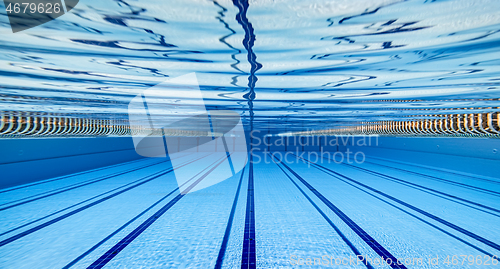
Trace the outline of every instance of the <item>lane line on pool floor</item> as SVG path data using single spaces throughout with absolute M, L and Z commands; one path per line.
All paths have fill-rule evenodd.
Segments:
M 404 263 L 401 262 L 395 257 L 378 242 L 365 231 L 349 217 L 329 200 L 325 197 L 316 189 L 311 185 L 303 178 L 287 165 L 279 160 L 280 164 L 281 164 L 303 184 L 317 197 L 328 207 L 353 231 L 372 249 L 385 261 L 390 259 L 390 265 L 388 261 L 387 263 L 390 267 L 396 269 L 405 269 Z
M 247 196 L 245 224 L 242 253 L 241 268 L 247 269 L 251 269 L 256 268 L 256 249 L 255 226 L 255 215 L 254 192 L 254 178 L 253 159 L 252 154 L 250 154 L 249 175 L 248 179 Z
M 441 232 L 461 242 L 468 246 L 473 248 L 482 253 L 489 256 L 490 257 L 494 257 L 495 255 L 484 250 L 477 246 L 472 244 L 457 236 L 439 227 L 404 209 L 388 201 L 383 199 L 372 193 L 364 189 L 349 182 L 338 179 L 340 180 L 347 184 L 372 197 L 386 204 L 399 210 L 408 215 Z
M 447 226 L 452 229 L 480 242 L 493 248 L 500 251 L 500 245 L 465 229 L 459 226 L 445 220 L 430 213 L 415 206 L 409 204 L 401 200 L 369 186 L 351 178 L 327 168 L 323 166 L 312 162 L 306 159 L 299 157 L 318 169 L 323 172 L 328 171 L 328 175 L 332 176 L 339 179 L 342 178 L 365 188 L 369 190 L 385 197 L 395 202 L 415 211 L 436 221 Z M 317 168 L 321 167 L 322 169 Z
M 110 199 L 118 195 L 142 185 L 155 179 L 160 177 L 173 171 L 173 168 L 169 168 L 158 172 L 152 175 L 145 176 L 136 181 L 141 181 L 140 182 L 116 193 L 110 195 L 102 198 L 94 202 L 81 207 L 65 214 L 56 218 L 46 222 L 15 235 L 4 240 L 0 241 L 0 247 L 1 247 L 17 240 L 32 233 L 58 222 L 80 212 Z M 202 156 L 201 158 L 196 159 L 178 166 L 178 168 L 187 165 L 196 161 L 203 158 Z
M 11 205 L 0 208 L 0 211 L 6 210 L 15 207 L 22 205 L 59 194 L 72 190 L 99 182 L 119 176 L 140 170 L 171 161 L 169 159 L 165 160 L 144 166 L 139 167 L 101 177 L 99 177 L 96 179 L 91 179 L 83 182 L 72 184 L 72 185 L 52 190 L 39 194 L 28 197 L 18 200 L 2 204 L 0 206 L 8 204 L 17 203 L 12 205 Z M 42 195 L 47 192 L 49 194 Z M 30 198 L 34 196 L 36 198 Z
M 135 229 L 126 236 L 95 261 L 91 265 L 86 268 L 90 269 L 98 269 L 104 266 L 115 257 L 126 247 L 131 243 L 165 213 L 181 199 L 192 189 L 212 172 L 222 163 L 227 160 L 227 156 L 224 156 L 217 164 L 204 174 L 181 193 L 176 196 L 163 207 L 150 217 L 142 223 Z M 203 170 L 197 174 L 188 181 L 190 181 L 199 175 Z
M 26 197 L 17 200 L 4 203 L 0 205 L 0 206 L 14 203 L 22 201 L 30 198 L 39 199 L 34 197 L 40 196 L 48 193 L 52 193 L 59 190 L 64 190 L 71 187 L 79 184 L 83 184 L 95 180 L 100 177 L 96 177 L 76 183 L 54 189 Z M 171 161 L 172 160 L 182 158 L 188 155 L 179 156 L 174 158 L 169 158 L 165 160 L 151 164 L 146 164 L 146 165 L 133 168 L 138 170 L 159 164 Z M 126 174 L 137 170 L 130 171 L 130 169 L 128 170 L 121 171 L 106 175 L 101 177 L 109 177 L 120 176 L 122 172 Z M 90 172 L 81 172 L 81 173 L 64 176 L 68 178 L 80 176 Z M 106 167 L 101 170 L 104 170 L 110 168 L 117 168 L 115 167 Z M 54 181 L 59 180 L 59 178 L 58 178 L 49 181 Z M 97 169 L 91 172 L 99 171 Z M 127 163 L 135 163 L 136 161 L 132 162 Z M 45 181 L 40 184 L 46 183 Z M 37 183 L 32 185 L 38 185 Z M 97 182 L 102 181 L 101 179 Z M 58 194 L 57 192 L 53 194 Z M 52 195 L 48 195 L 47 197 Z M 42 197 L 40 198 L 46 198 Z M 140 160 L 143 161 L 145 160 Z
M 500 217 L 500 215 L 477 208 L 470 205 L 476 206 L 499 213 L 500 213 L 500 210 L 489 206 L 484 205 L 480 203 L 472 201 L 450 194 L 436 190 L 432 188 L 426 187 L 422 185 L 414 183 L 398 178 L 368 169 L 352 165 L 347 163 L 341 162 L 340 164 L 356 170 L 376 176 L 411 188 L 416 189 L 423 192 L 428 193 L 434 196 L 451 201 L 455 203 L 458 203 L 473 209 L 498 217 Z M 454 199 L 471 204 L 469 205 L 454 200 Z M 331 157 L 327 159 L 332 160 Z M 442 195 L 447 197 L 440 196 Z
M 155 207 L 182 187 L 190 182 L 195 177 L 215 164 L 219 160 L 217 160 L 206 167 L 198 173 L 193 177 L 185 182 L 180 186 L 175 188 L 169 193 L 149 207 L 124 224 L 116 230 L 100 241 L 85 252 L 79 256 L 62 268 L 66 269 L 71 267 L 84 258 L 99 247 L 128 226 Z
M 463 188 L 469 189 L 483 193 L 500 197 L 500 192 L 490 190 L 470 185 L 445 179 L 438 177 L 408 170 L 403 169 L 391 166 L 368 161 L 364 161 L 364 163 L 367 163 L 396 170 L 428 178 L 434 181 L 442 182 L 447 184 L 457 186 Z
M 240 193 L 242 183 L 245 172 L 245 167 L 241 170 L 241 174 L 237 188 L 237 189 L 228 220 L 223 238 L 219 252 L 214 269 L 218 269 L 222 268 L 222 266 L 230 235 L 236 209 Z
M 319 207 L 302 189 L 274 159 L 272 155 L 271 158 L 273 158 L 273 161 L 276 165 L 298 189 L 320 214 L 328 223 L 335 231 L 347 245 L 356 256 L 359 260 L 359 257 L 363 257 L 361 253 L 359 251 L 340 230 L 333 222 Z M 360 260 L 368 269 L 372 269 L 373 267 L 368 261 L 364 262 Z
M 105 195 L 126 187 L 135 183 L 143 179 L 139 179 L 120 186 L 113 189 L 97 195 L 77 203 L 49 214 L 43 217 L 31 221 L 1 233 L 0 232 L 0 236 L 3 236 L 7 234 L 23 228 L 53 216 L 80 205 L 98 198 Z M 210 155 L 208 155 L 204 157 L 208 157 Z
M 145 162 L 149 160 L 145 159 L 138 159 L 140 160 L 136 160 L 118 164 L 113 165 L 84 171 L 71 174 L 57 177 L 44 180 L 38 181 L 34 183 L 28 183 L 24 185 L 11 187 L 6 189 L 0 190 L 0 194 L 21 189 L 43 184 L 68 178 L 82 175 L 93 172 L 97 172 L 103 170 L 110 169 L 122 166 L 140 162 Z
M 495 180 L 486 178 L 479 175 L 473 175 L 469 174 L 461 173 L 457 171 L 451 171 L 444 169 L 439 169 L 437 168 L 424 165 L 420 165 L 409 163 L 402 162 L 388 159 L 376 157 L 369 155 L 370 158 L 391 163 L 394 163 L 406 166 L 412 166 L 420 169 L 424 169 L 437 171 L 443 173 L 444 173 L 461 176 L 462 177 L 466 177 L 471 178 L 477 180 L 485 181 L 497 184 L 500 184 L 500 181 Z

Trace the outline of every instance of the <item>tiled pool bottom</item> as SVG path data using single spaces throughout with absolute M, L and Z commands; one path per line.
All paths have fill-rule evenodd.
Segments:
M 185 195 L 180 195 L 170 164 L 160 159 L 144 159 L 48 180 L 0 190 L 0 268 L 256 268 L 452 268 L 498 268 L 497 260 L 491 257 L 500 255 L 500 179 L 477 176 L 368 156 L 363 164 L 324 162 L 310 163 L 300 158 L 282 162 L 259 154 L 259 162 L 247 165 L 244 170 L 216 185 Z M 191 156 L 171 156 L 189 163 L 180 169 L 199 177 L 217 163 L 208 153 L 203 159 L 193 160 Z

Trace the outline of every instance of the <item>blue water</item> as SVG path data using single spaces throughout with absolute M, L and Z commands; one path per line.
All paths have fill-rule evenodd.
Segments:
M 500 2 L 494 1 L 252 1 L 247 5 L 224 1 L 104 1 L 82 0 L 71 12 L 43 25 L 13 34 L 2 6 L 0 20 L 0 110 L 36 112 L 79 117 L 127 119 L 127 103 L 141 91 L 171 78 L 192 72 L 196 72 L 208 108 L 236 110 L 243 116 L 246 125 L 258 129 L 280 131 L 316 129 L 369 121 L 423 118 L 430 114 L 479 113 L 499 111 L 499 83 Z
M 100 268 L 100 264 L 108 268 L 444 268 L 498 268 L 498 260 L 500 235 L 497 228 L 499 213 L 499 182 L 496 178 L 397 161 L 388 156 L 369 159 L 363 164 L 334 163 L 319 161 L 312 165 L 301 161 L 275 161 L 250 163 L 240 172 L 216 185 L 183 196 L 179 194 L 174 173 L 168 172 L 172 165 L 163 159 L 148 158 L 71 175 L 3 189 L 0 196 L 0 264 L 2 268 Z M 198 173 L 215 166 L 211 153 L 202 153 L 200 159 L 177 170 L 196 178 Z M 380 257 L 398 259 L 403 266 L 390 266 L 380 261 Z M 193 155 L 175 154 L 169 157 L 192 162 Z M 321 264 L 307 265 L 305 260 L 326 257 Z M 356 254 L 371 260 L 366 263 L 357 262 Z M 426 153 L 426 158 L 443 159 L 439 155 Z M 254 154 L 254 160 L 266 156 L 261 152 Z M 254 242 L 253 252 L 249 251 L 248 242 Z M 479 162 L 478 158 L 469 158 L 466 162 Z M 433 265 L 433 258 L 438 258 L 438 265 Z M 449 160 L 460 160 L 456 155 Z
M 497 172 L 500 162 L 500 131 L 500 0 L 473 1 L 311 0 L 230 0 L 219 1 L 197 0 L 81 0 L 70 12 L 42 25 L 13 34 L 2 2 L 0 6 L 0 268 L 314 268 L 499 268 L 500 247 L 500 180 Z M 179 109 L 154 110 L 129 111 L 129 103 L 139 95 L 138 104 L 200 105 L 192 90 L 142 94 L 147 88 L 195 72 L 209 116 L 199 129 L 207 134 L 200 145 L 200 134 L 170 133 L 156 145 L 144 143 L 144 147 L 164 150 L 161 158 L 143 158 L 131 137 L 128 119 L 150 126 L 174 119 Z M 215 110 L 232 110 L 240 114 L 245 131 L 226 140 L 214 135 L 219 127 Z M 359 145 L 364 136 L 333 145 L 334 136 L 320 136 L 324 144 L 301 144 L 297 134 L 364 134 L 359 129 L 384 136 L 371 145 Z M 343 160 L 349 154 L 362 154 L 362 162 Z M 287 133 L 294 143 L 277 144 Z M 180 192 L 182 181 L 192 193 Z M 235 116 L 230 127 L 241 126 Z M 255 140 L 275 143 L 250 145 Z M 247 131 L 262 131 L 255 138 Z M 157 129 L 162 137 L 168 129 Z M 380 260 L 391 258 L 391 265 Z

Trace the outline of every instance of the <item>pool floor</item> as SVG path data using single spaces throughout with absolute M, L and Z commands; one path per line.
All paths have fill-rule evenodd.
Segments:
M 307 156 L 289 155 L 287 160 L 257 152 L 241 172 L 215 185 L 184 195 L 180 192 L 169 160 L 149 158 L 0 190 L 0 268 L 298 268 L 447 268 L 473 268 L 498 267 L 498 260 L 490 257 L 500 255 L 500 179 L 491 178 L 368 156 L 364 163 L 338 163 L 322 159 L 309 161 Z M 181 154 L 170 157 L 184 162 L 183 173 L 192 177 L 193 182 L 203 182 L 203 176 L 213 172 L 218 162 L 207 153 L 200 158 Z

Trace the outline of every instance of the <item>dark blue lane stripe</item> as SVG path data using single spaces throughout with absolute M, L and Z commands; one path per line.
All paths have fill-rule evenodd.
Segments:
M 390 181 L 410 187 L 430 194 L 447 200 L 467 206 L 474 209 L 479 210 L 485 213 L 500 217 L 499 215 L 464 204 L 441 196 L 440 195 L 443 195 L 457 200 L 487 209 L 493 211 L 500 213 L 500 210 L 475 202 L 446 193 L 430 188 L 414 183 L 404 180 L 381 173 L 372 170 L 359 167 L 345 163 L 341 163 L 354 169 L 370 174 L 383 178 Z M 429 191 L 423 191 L 427 189 Z M 437 195 L 433 193 L 441 194 Z
M 0 207 L 0 211 L 6 210 L 15 207 L 22 205 L 55 195 L 62 193 L 82 187 L 108 179 L 125 174 L 139 170 L 167 162 L 167 160 L 144 166 L 116 173 L 106 176 L 100 177 L 97 179 L 93 179 L 86 181 L 82 183 L 78 183 L 63 187 L 53 190 L 47 191 L 43 193 L 35 195 L 18 200 L 2 204 L 3 205 L 14 203 L 16 204 L 9 205 L 1 208 Z M 36 198 L 30 198 L 34 196 Z
M 60 213 L 72 208 L 90 201 L 107 194 L 126 187 L 135 183 L 142 180 L 143 179 L 139 179 L 113 189 L 100 194 L 87 199 L 62 209 L 40 218 L 21 225 L 4 232 L 0 233 L 0 236 L 2 236 L 30 225 L 43 220 Z
M 121 231 L 129 225 L 131 224 L 146 213 L 159 204 L 174 193 L 180 189 L 177 187 L 162 198 L 146 209 L 123 225 L 96 244 L 88 250 L 63 267 L 63 269 L 66 269 L 71 267 L 84 258 L 99 247 Z M 195 177 L 200 174 L 207 169 L 218 161 L 215 162 L 208 166 L 197 174 L 196 173 Z M 182 187 L 190 182 L 194 177 L 182 184 L 180 187 Z
M 416 172 L 403 169 L 390 166 L 372 162 L 366 161 L 364 162 L 396 170 L 402 171 L 408 173 L 417 175 L 431 179 L 431 180 L 443 182 L 452 185 L 454 185 L 465 188 L 496 196 L 500 196 L 500 192 L 495 191 L 482 188 L 470 185 L 449 180 L 437 177 Z
M 42 181 L 39 181 L 34 183 L 22 185 L 17 187 L 13 187 L 2 190 L 0 190 L 0 194 L 3 193 L 34 186 L 60 180 L 67 178 L 81 175 L 93 172 L 95 172 L 107 169 L 115 168 L 120 166 L 127 165 L 138 162 L 144 161 L 147 159 L 143 158 L 141 159 L 127 162 L 113 165 L 94 169 L 84 171 L 71 174 L 57 177 L 55 178 Z
M 255 225 L 254 198 L 254 187 L 253 164 L 253 157 L 250 153 L 249 175 L 247 195 L 246 213 L 245 222 L 244 238 L 243 242 L 242 257 L 241 268 L 249 269 L 252 268 L 256 268 L 256 258 Z
M 131 149 L 127 149 L 113 150 L 97 152 L 93 152 L 78 154 L 67 155 L 61 156 L 52 157 L 48 157 L 33 159 L 22 160 L 10 162 L 6 162 L 0 163 L 0 165 L 7 164 L 11 164 L 28 162 L 46 160 L 53 159 L 57 159 L 64 158 L 80 156 L 89 155 L 99 154 L 112 152 L 127 151 L 131 151 L 136 149 L 132 148 Z
M 235 213 L 237 204 L 238 203 L 239 195 L 246 167 L 244 167 L 241 171 L 241 175 L 239 181 L 237 189 L 229 217 L 225 232 L 219 252 L 216 263 L 214 269 L 218 269 L 222 268 L 223 261 L 227 247 L 227 245 L 229 238 Z
M 225 138 L 224 133 L 221 137 L 225 151 L 228 161 L 233 177 L 235 174 L 235 172 L 228 148 Z M 214 140 L 214 129 L 210 113 L 208 113 L 208 118 L 212 136 L 212 140 Z
M 279 168 L 290 180 L 313 206 L 329 224 L 342 239 L 349 247 L 359 260 L 359 257 L 363 257 L 361 253 L 358 250 L 340 230 L 331 220 L 319 207 L 302 189 L 283 169 L 274 159 L 276 157 L 268 153 L 271 158 L 274 162 Z M 368 269 L 372 269 L 373 267 L 368 261 L 364 262 L 360 259 L 361 263 L 362 261 Z
M 438 169 L 436 168 L 419 165 L 401 162 L 386 159 L 382 158 L 379 158 L 372 156 L 369 157 L 371 158 L 392 163 L 395 163 L 403 165 L 416 167 L 420 169 L 425 169 L 432 170 L 440 172 L 445 173 L 456 175 L 464 177 L 468 177 L 474 179 L 484 181 L 500 184 L 500 182 L 499 181 L 483 178 L 479 176 L 468 175 L 450 171 Z
M 114 258 L 120 252 L 132 242 L 149 227 L 182 198 L 187 193 L 193 188 L 221 164 L 228 159 L 224 156 L 219 162 L 208 171 L 204 174 L 186 189 L 175 197 L 159 210 L 121 240 L 89 266 L 88 268 L 96 269 L 101 268 Z M 200 174 L 205 169 L 190 179 L 191 180 Z
M 417 219 L 422 222 L 428 225 L 461 242 L 477 250 L 482 253 L 491 257 L 495 256 L 494 255 L 472 244 L 457 236 L 456 236 L 449 232 L 425 220 L 394 204 L 375 195 L 362 188 L 342 179 L 338 179 L 345 183 L 365 193 L 370 196 L 387 204 L 405 213 L 412 217 Z M 315 167 L 317 169 L 321 169 L 316 167 Z
M 125 228 L 132 223 L 163 201 L 175 192 L 179 190 L 176 187 L 175 189 L 159 200 L 136 216 L 120 227 L 112 233 L 102 240 L 85 252 L 63 267 L 63 269 L 66 269 L 71 267 L 91 253 L 96 249 Z
M 144 180 L 140 182 L 120 191 L 100 199 L 94 202 L 81 207 L 58 217 L 27 230 L 4 240 L 0 241 L 0 247 L 1 247 L 19 239 L 32 233 L 65 219 L 66 218 L 71 216 L 91 207 L 110 199 L 118 195 L 135 188 L 157 178 L 169 173 L 174 169 L 170 168 L 165 170 L 158 172 L 152 175 L 149 175 L 138 180 Z M 201 159 L 201 158 L 185 163 L 179 166 L 179 168 L 183 166 L 187 165 Z
M 225 149 L 229 164 L 233 177 L 236 174 L 231 157 L 230 156 L 230 152 L 229 152 L 225 137 L 224 135 L 220 137 L 223 142 L 223 144 Z
M 65 208 L 57 211 L 45 216 L 22 225 L 11 229 L 7 231 L 0 234 L 0 236 L 2 236 L 30 225 L 43 220 L 60 213 L 72 208 L 90 201 L 107 194 L 126 187 L 135 183 L 142 180 L 143 179 L 139 179 L 139 180 L 134 181 L 124 185 L 105 192 L 85 200 L 72 205 Z
M 474 233 L 467 230 L 447 221 L 423 210 L 394 197 L 376 189 L 362 183 L 344 175 L 333 171 L 325 167 L 315 163 L 313 163 L 306 159 L 299 157 L 302 159 L 311 164 L 315 167 L 320 167 L 329 172 L 328 174 L 337 178 L 340 177 L 359 185 L 374 192 L 398 203 L 419 213 L 439 222 L 455 230 L 476 240 L 485 244 L 497 250 L 500 250 L 500 245 L 493 242 Z M 320 169 L 318 169 L 321 171 L 326 172 Z
M 372 237 L 367 233 L 351 219 L 337 207 L 333 204 L 313 187 L 305 180 L 299 175 L 284 163 L 280 161 L 281 164 L 286 168 L 321 200 L 325 204 L 345 223 L 371 248 L 383 259 L 386 260 L 390 259 L 392 261 L 390 265 L 393 268 L 397 268 L 401 269 L 406 268 L 402 263 Z

